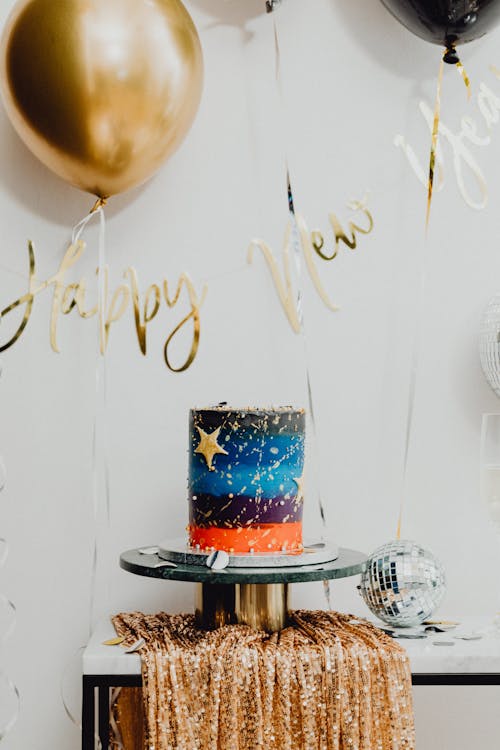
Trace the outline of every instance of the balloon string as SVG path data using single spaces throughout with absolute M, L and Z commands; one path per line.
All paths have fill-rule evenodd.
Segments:
M 96 201 L 94 205 L 89 213 L 92 214 L 96 213 L 100 208 L 104 208 L 107 204 L 108 198 L 104 197 L 99 197 Z
M 407 491 L 407 480 L 409 449 L 411 441 L 414 413 L 416 386 L 420 346 L 421 321 L 420 321 L 422 308 L 423 290 L 423 279 L 419 296 L 419 302 L 417 305 L 417 320 L 416 324 L 410 373 L 410 379 L 406 423 L 404 454 L 403 461 L 402 484 L 401 496 L 397 527 L 396 535 L 396 539 L 400 540 L 401 536 L 403 516 Z
M 421 268 L 420 281 L 417 305 L 417 313 L 410 376 L 403 467 L 402 490 L 396 535 L 396 539 L 400 540 L 401 536 L 404 507 L 406 495 L 408 460 L 414 413 L 416 384 L 421 338 L 422 314 L 426 280 L 426 258 L 424 257 Z M 433 190 L 437 150 L 438 145 L 442 87 L 444 68 L 444 63 L 455 65 L 463 80 L 467 90 L 468 100 L 471 96 L 471 87 L 470 80 L 462 64 L 454 47 L 449 47 L 445 51 L 440 63 L 438 76 L 432 135 L 428 184 L 428 191 L 426 225 L 426 230 L 428 229 Z
M 318 441 L 318 434 L 315 413 L 313 392 L 307 345 L 307 338 L 305 325 L 302 284 L 302 243 L 296 214 L 294 197 L 288 159 L 285 152 L 286 190 L 287 205 L 291 223 L 291 234 L 296 280 L 296 306 L 305 365 L 308 410 L 310 418 L 311 432 L 311 438 L 313 449 L 310 454 L 313 458 L 314 472 L 317 478 L 317 501 L 323 529 L 322 539 L 325 540 L 327 532 L 327 518 L 320 488 L 320 481 Z M 281 75 L 281 56 L 276 16 L 273 16 L 273 21 L 275 52 L 275 74 L 278 96 L 283 110 L 283 91 Z M 331 610 L 330 588 L 328 582 L 324 582 L 324 591 L 328 607 Z M 267 12 L 272 13 L 279 4 L 281 0 L 274 0 L 266 3 Z
M 448 46 L 443 55 L 443 61 L 448 64 L 456 66 L 457 69 L 466 87 L 468 99 L 470 100 L 472 94 L 470 80 L 460 59 L 455 47 L 453 46 Z
M 427 212 L 426 213 L 426 229 L 428 229 L 433 192 L 434 177 L 435 171 L 436 155 L 438 143 L 439 125 L 440 119 L 441 97 L 442 83 L 444 67 L 444 57 L 440 62 L 437 86 L 432 133 L 428 182 Z
M 426 229 L 428 229 L 433 191 L 439 132 L 442 85 L 444 67 L 444 63 L 455 65 L 466 87 L 468 101 L 471 99 L 472 92 L 470 80 L 460 59 L 454 47 L 448 47 L 444 53 L 440 65 L 438 77 L 436 97 L 434 113 L 430 159 L 428 183 L 428 192 L 426 222 Z
M 107 388 L 105 351 L 106 341 L 105 314 L 107 291 L 107 280 L 105 222 L 104 207 L 106 203 L 106 198 L 99 198 L 89 213 L 72 230 L 72 244 L 79 242 L 88 224 L 98 215 L 99 218 L 98 259 L 98 316 L 99 324 L 96 369 L 95 373 L 96 407 L 94 418 L 92 441 L 93 534 L 89 612 L 89 636 L 101 613 L 98 609 L 97 598 L 98 567 L 101 560 L 101 546 L 99 542 L 99 531 L 104 527 L 107 536 L 109 536 L 111 520 L 110 505 L 110 490 L 107 451 L 106 419 L 107 407 Z M 65 711 L 71 721 L 77 728 L 81 729 L 81 723 L 73 714 L 64 695 L 65 671 L 61 680 L 61 696 Z M 109 583 L 106 570 L 104 605 L 109 609 Z M 101 490 L 104 495 L 104 509 L 101 500 Z M 105 523 L 101 525 L 103 510 Z M 105 547 L 109 546 L 108 538 Z
M 93 476 L 94 522 L 95 526 L 90 613 L 90 623 L 93 628 L 100 614 L 97 610 L 96 597 L 97 571 L 99 560 L 98 532 L 101 519 L 101 488 L 104 494 L 104 516 L 106 535 L 109 535 L 111 522 L 109 472 L 107 454 L 106 416 L 107 410 L 107 379 L 105 349 L 106 345 L 105 313 L 107 290 L 107 276 L 105 234 L 105 216 L 102 204 L 92 215 L 98 214 L 100 220 L 99 237 L 98 304 L 99 332 L 99 342 L 95 377 L 96 397 L 96 412 L 94 420 L 92 452 Z M 104 603 L 109 604 L 109 582 L 106 575 Z
M 423 314 L 427 275 L 428 243 L 426 242 L 421 258 L 417 296 L 415 307 L 416 313 L 414 325 L 412 350 L 406 418 L 405 440 L 402 473 L 400 506 L 399 511 L 396 535 L 397 540 L 401 539 L 402 524 L 407 492 L 407 483 L 408 463 L 413 424 L 416 395 L 416 386 L 419 364 L 419 360 L 422 338 Z
M 470 80 L 467 74 L 463 65 L 459 59 L 456 66 L 461 76 L 466 87 L 468 100 L 471 100 L 472 90 Z

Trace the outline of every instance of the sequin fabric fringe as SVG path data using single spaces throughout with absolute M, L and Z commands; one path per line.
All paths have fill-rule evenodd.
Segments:
M 241 625 L 229 626 L 213 631 L 198 630 L 191 615 L 145 614 L 135 613 L 118 615 L 113 620 L 118 635 L 127 637 L 126 645 L 144 637 L 147 645 L 141 650 L 146 735 L 144 750 L 414 750 L 415 746 L 410 665 L 402 647 L 368 622 L 333 612 L 294 611 L 291 615 L 288 627 L 279 633 L 269 634 Z

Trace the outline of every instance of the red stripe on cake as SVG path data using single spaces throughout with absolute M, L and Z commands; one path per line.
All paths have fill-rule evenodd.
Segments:
M 233 528 L 213 527 L 203 528 L 192 525 L 189 528 L 189 540 L 192 547 L 198 547 L 202 550 L 215 549 L 237 554 L 248 554 L 252 550 L 256 553 L 288 552 L 294 554 L 299 554 L 303 551 L 302 538 L 302 522 L 295 523 L 263 524 L 255 527 L 245 527 Z

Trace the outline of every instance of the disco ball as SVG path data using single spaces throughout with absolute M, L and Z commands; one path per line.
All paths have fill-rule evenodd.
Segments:
M 359 588 L 365 602 L 373 614 L 383 621 L 394 626 L 415 626 L 427 619 L 441 603 L 446 590 L 444 570 L 442 566 L 431 553 L 412 541 L 392 541 L 378 548 L 368 559 L 364 567 Z
M 500 294 L 498 294 L 491 299 L 483 313 L 481 324 L 479 342 L 479 348 L 481 365 L 485 376 L 489 384 L 497 396 L 500 396 Z

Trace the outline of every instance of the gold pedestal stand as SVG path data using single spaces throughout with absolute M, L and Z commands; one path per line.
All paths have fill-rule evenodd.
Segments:
M 309 551 L 306 564 L 298 559 L 296 565 L 285 567 L 231 567 L 221 570 L 210 570 L 206 565 L 183 562 L 175 563 L 160 557 L 157 552 L 135 549 L 124 552 L 120 557 L 120 566 L 129 572 L 141 576 L 197 583 L 196 606 L 196 624 L 203 629 L 214 629 L 231 624 L 246 624 L 256 629 L 271 632 L 282 630 L 286 626 L 289 601 L 289 584 L 294 583 L 303 583 L 343 578 L 359 574 L 366 559 L 365 555 L 355 550 L 339 549 L 328 547 L 317 553 Z M 332 548 L 336 557 L 329 560 L 327 556 Z M 324 555 L 325 559 L 318 559 L 318 554 Z
M 202 583 L 197 585 L 196 606 L 196 624 L 202 629 L 214 629 L 230 624 L 246 624 L 256 629 L 271 632 L 282 630 L 286 625 L 288 606 L 289 587 L 287 583 L 235 584 L 214 584 Z

